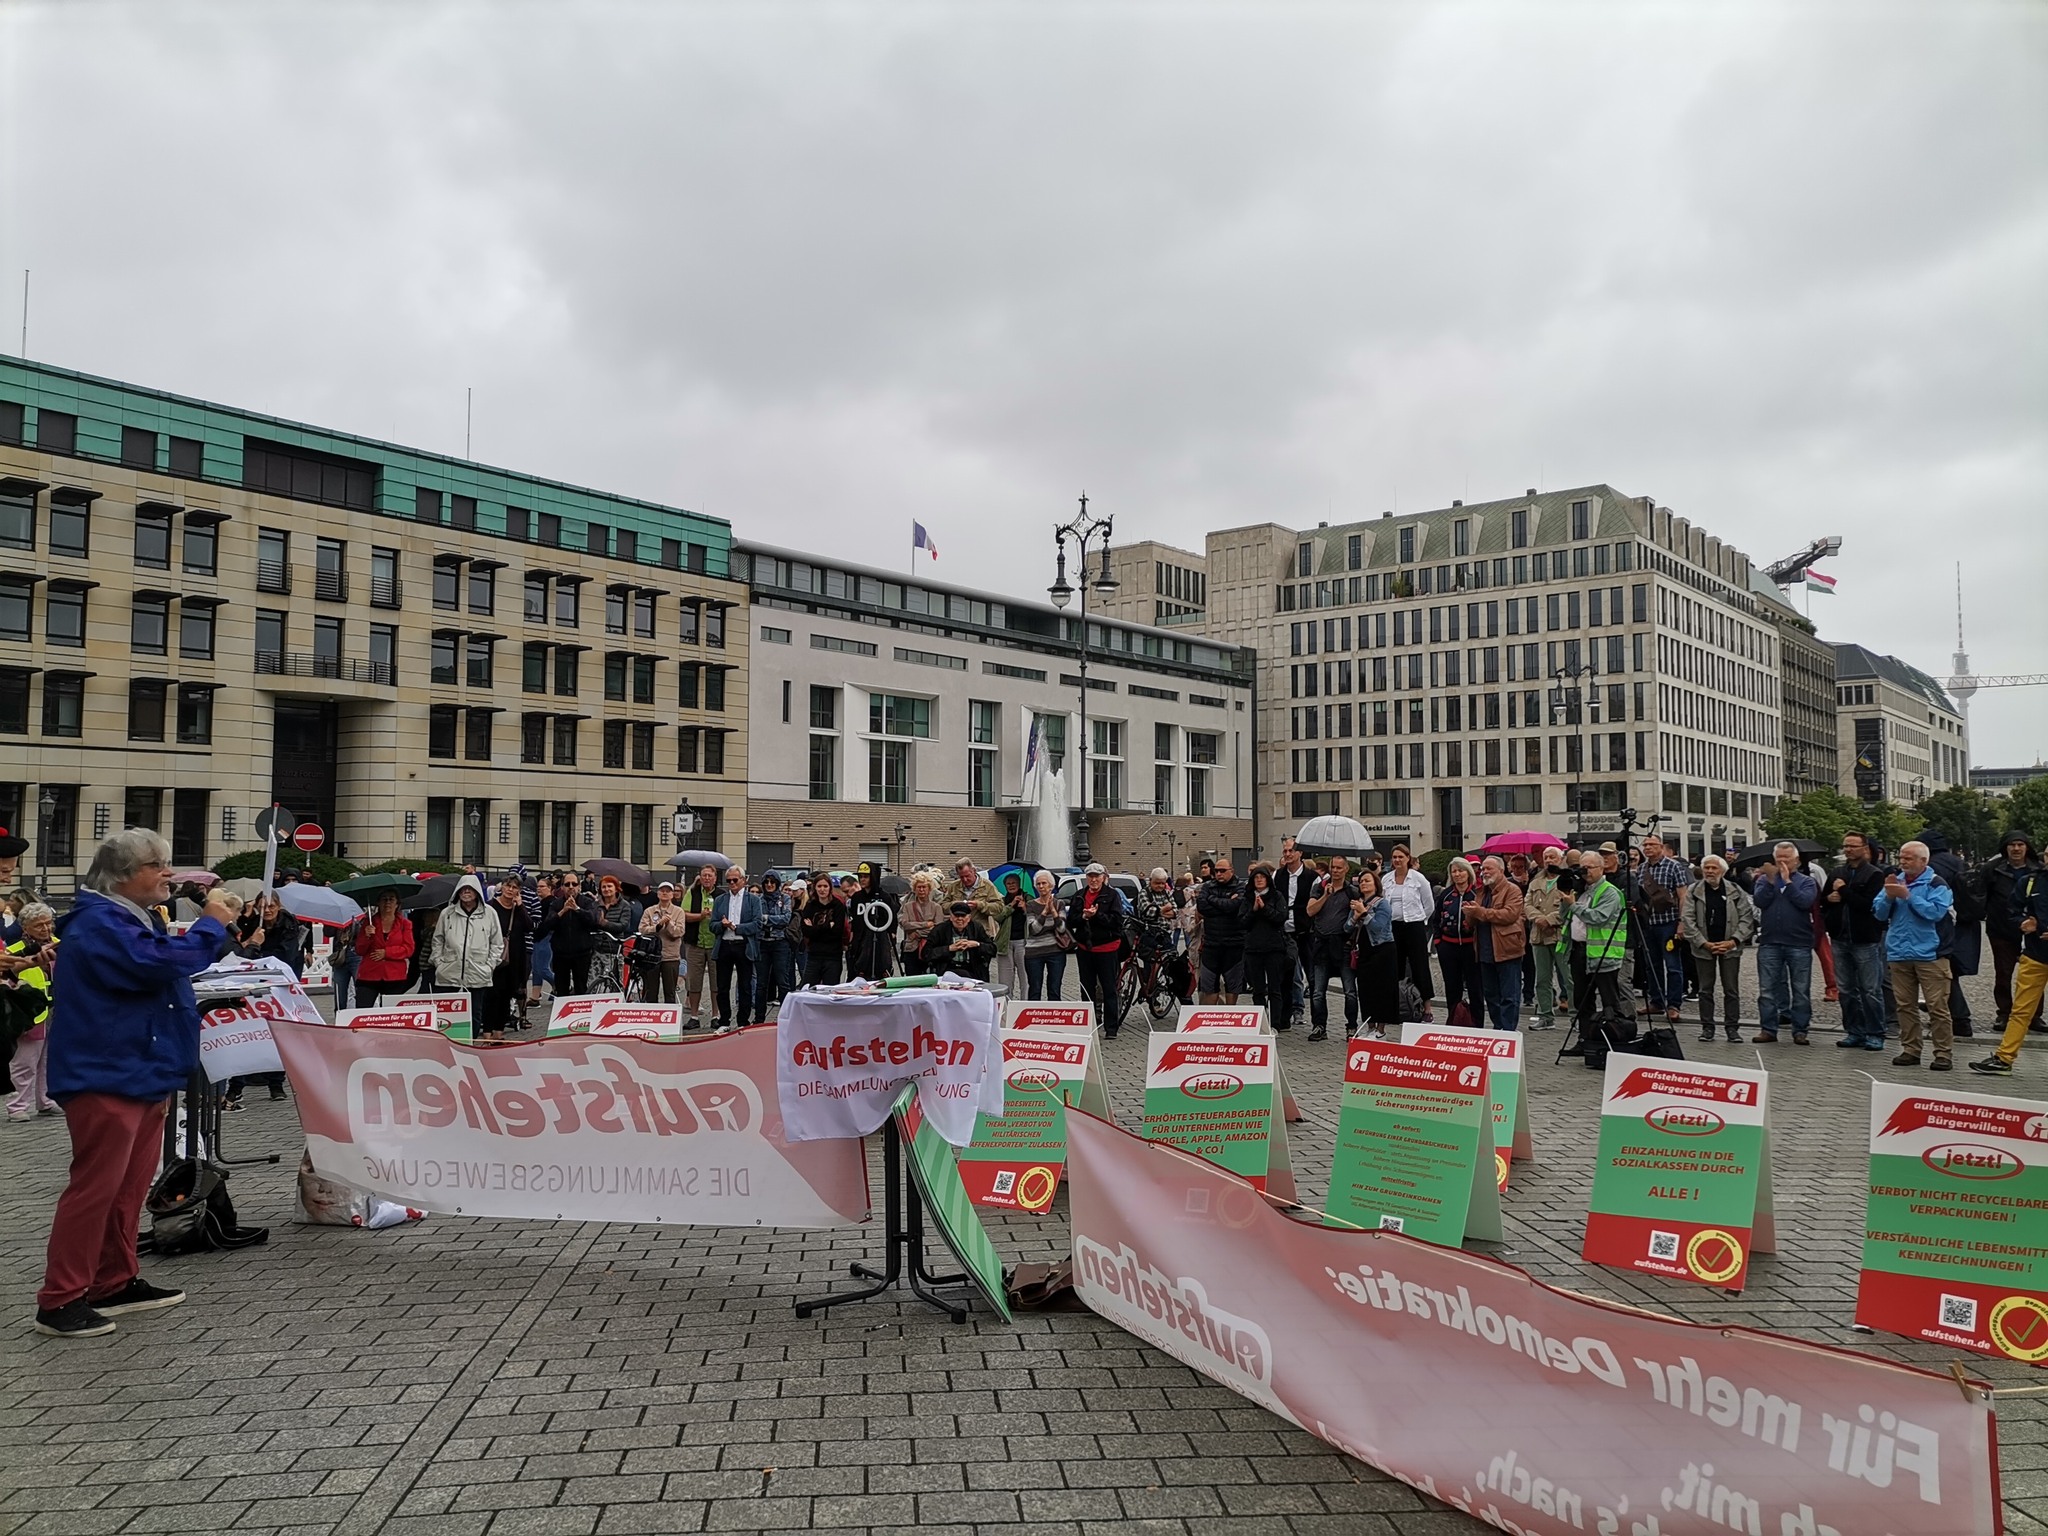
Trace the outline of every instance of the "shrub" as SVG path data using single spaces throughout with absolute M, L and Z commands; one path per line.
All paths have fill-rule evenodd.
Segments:
M 231 854 L 213 866 L 213 872 L 223 880 L 247 878 L 260 879 L 263 873 L 265 854 L 260 848 Z M 349 878 L 360 871 L 349 861 L 327 854 L 315 853 L 310 856 L 312 873 L 321 881 L 329 883 Z M 279 849 L 277 864 L 278 871 L 304 868 L 308 856 L 296 848 Z

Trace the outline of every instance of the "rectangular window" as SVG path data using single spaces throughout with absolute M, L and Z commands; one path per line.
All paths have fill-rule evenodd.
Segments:
M 1486 813 L 1492 815 L 1541 815 L 1542 786 L 1538 785 L 1494 786 L 1484 788 L 1484 805 Z
M 288 594 L 291 590 L 290 571 L 289 533 L 283 530 L 259 529 L 257 552 L 257 586 L 259 591 Z
M 75 455 L 77 418 L 69 413 L 40 409 L 38 415 L 36 446 L 46 453 L 66 456 Z
M 203 866 L 207 861 L 207 831 L 210 791 L 203 789 L 177 789 L 173 793 L 171 844 L 173 862 L 183 866 Z
M 527 642 L 522 647 L 522 690 L 529 693 L 546 693 L 548 684 L 548 653 L 550 648 L 545 643 Z
M 180 606 L 179 653 L 182 658 L 212 660 L 215 648 L 216 609 L 214 605 L 187 598 Z
M 493 616 L 495 604 L 496 568 L 487 564 L 472 563 L 469 573 L 467 601 L 468 610 L 472 615 Z
M 488 689 L 493 686 L 495 649 L 490 637 L 471 635 L 466 646 L 466 672 L 467 682 L 470 687 Z
M 608 526 L 591 521 L 586 526 L 585 548 L 588 554 L 603 556 L 610 553 Z
M 31 549 L 35 548 L 36 499 L 34 494 L 22 495 L 0 495 L 0 547 Z
M 575 802 L 552 802 L 550 824 L 550 861 L 558 866 L 566 866 L 573 858 Z
M 627 679 L 629 655 L 615 652 L 606 654 L 604 668 L 604 696 L 607 701 L 623 702 L 627 697 Z
M 555 764 L 561 766 L 574 766 L 577 761 L 578 733 L 579 720 L 571 716 L 557 716 L 553 723 L 553 759 Z
M 635 703 L 652 704 L 656 702 L 656 691 L 655 676 L 656 658 L 649 656 L 636 656 L 632 662 L 633 685 L 633 699 Z
M 52 583 L 46 595 L 46 641 L 49 645 L 70 648 L 81 648 L 85 645 L 87 592 L 83 586 L 63 585 Z M 22 588 L 25 595 L 31 589 Z
M 442 520 L 443 501 L 441 491 L 420 486 L 415 492 L 415 519 L 423 523 L 439 524 Z
M 1631 588 L 1631 613 L 1632 623 L 1647 623 L 1648 593 L 1648 584 L 1634 584 Z
M 457 755 L 458 709 L 452 705 L 431 705 L 429 712 L 428 758 L 437 759 L 454 759 Z
M 188 513 L 185 524 L 182 547 L 182 567 L 188 573 L 208 575 L 218 574 L 218 522 Z
M 129 787 L 124 794 L 122 826 L 160 830 L 163 790 L 152 787 Z
M 465 723 L 464 756 L 468 761 L 488 763 L 492 756 L 492 744 L 494 712 L 488 709 L 472 709 L 467 712 Z
M 449 862 L 452 855 L 453 799 L 444 797 L 430 797 L 427 801 L 426 824 L 426 856 L 430 861 Z
M 555 597 L 555 621 L 558 627 L 577 628 L 580 623 L 580 599 L 581 583 L 565 580 L 557 583 Z
M 633 598 L 633 634 L 639 638 L 651 639 L 656 637 L 655 620 L 655 595 L 648 592 L 636 592 Z
M 809 723 L 813 730 L 837 730 L 837 706 L 841 691 L 836 687 L 812 685 L 810 691 Z
M 348 595 L 346 556 L 346 545 L 343 541 L 327 538 L 317 538 L 315 553 L 315 598 L 342 602 Z
M 522 763 L 531 764 L 545 763 L 547 755 L 547 739 L 550 716 L 543 714 L 528 713 L 521 716 L 521 740 L 520 759 Z
M 260 673 L 281 671 L 286 639 L 286 616 L 283 611 L 257 609 L 255 615 L 255 670 Z
M 879 694 L 870 694 L 869 730 L 872 734 L 926 738 L 931 736 L 931 703 L 929 699 Z
M 680 644 L 695 645 L 700 644 L 702 614 L 701 599 L 684 599 L 679 608 L 679 622 L 678 639 Z
M 703 730 L 695 725 L 679 728 L 678 743 L 678 773 L 693 775 L 700 773 L 700 744 Z
M 606 588 L 604 610 L 604 629 L 607 634 L 625 635 L 627 629 L 627 619 L 630 595 L 630 590 L 618 587 Z
M 615 531 L 614 548 L 614 558 L 626 562 L 636 562 L 638 558 L 638 535 L 634 530 L 620 529 Z
M 714 777 L 725 773 L 725 744 L 726 736 L 724 730 L 707 728 L 704 734 L 704 773 Z
M 873 643 L 814 633 L 811 638 L 812 648 L 863 656 L 875 656 L 878 650 Z
M 450 520 L 453 527 L 460 530 L 475 530 L 477 503 L 473 497 L 457 494 L 450 494 Z
M 523 616 L 526 623 L 540 624 L 546 622 L 548 610 L 548 578 L 543 575 L 527 575 L 523 583 Z
M 541 856 L 544 801 L 520 801 L 519 808 L 517 855 L 520 861 L 530 866 L 540 863 Z M 532 760 L 522 757 L 523 762 Z
M 130 740 L 162 742 L 165 732 L 168 684 L 162 680 L 136 679 L 130 682 L 127 736 Z
M 449 557 L 436 557 L 432 567 L 432 605 L 436 610 L 458 611 L 460 607 L 461 575 L 461 562 Z
M 1525 509 L 1514 509 L 1510 516 L 1510 543 L 1512 548 L 1520 549 L 1529 546 L 1529 512 Z
M 554 694 L 559 697 L 575 697 L 578 692 L 579 651 L 571 647 L 562 646 L 555 648 L 555 663 Z
M 82 675 L 52 672 L 43 675 L 42 734 L 51 737 L 78 739 L 82 734 L 83 699 L 85 679 Z M 27 730 L 27 673 L 0 675 L 0 688 L 10 687 L 5 677 L 18 678 L 20 691 L 19 708 L 20 732 Z M 0 716 L 11 715 L 12 704 L 0 704 Z
M 760 639 L 765 643 L 786 645 L 791 643 L 792 637 L 791 632 L 785 628 L 763 625 L 760 630 Z
M 698 663 L 686 662 L 679 665 L 678 706 L 684 709 L 696 709 L 700 707 L 702 665 Z
M 460 637 L 452 633 L 438 632 L 432 636 L 430 652 L 430 683 L 451 686 L 457 683 L 459 672 L 458 660 Z
M 0 443 L 19 445 L 24 442 L 25 408 L 20 402 L 0 401 Z M 13 825 L 18 818 L 9 813 L 8 821 L 0 824 Z M 0 802 L 0 813 L 5 811 L 5 804 Z
M 627 723 L 622 721 L 605 721 L 602 728 L 602 766 L 608 769 L 624 769 L 626 765 L 626 745 Z
M 26 670 L 17 668 L 0 668 L 0 734 L 25 735 L 29 728 L 29 702 L 33 674 Z M 45 714 L 45 734 L 54 734 L 48 731 L 49 712 L 46 691 Z
M 370 624 L 368 632 L 368 657 L 371 669 L 370 682 L 387 685 L 395 685 L 397 634 L 396 626 L 386 624 Z
M 652 722 L 633 722 L 631 730 L 631 767 L 638 771 L 652 771 L 654 766 L 656 727 Z
M 166 655 L 168 647 L 169 598 L 160 596 L 138 595 L 132 599 L 131 616 L 131 650 L 139 654 Z
M 134 563 L 138 568 L 168 569 L 170 564 L 172 519 L 169 513 L 151 511 L 137 511 L 134 530 Z
M 1470 519 L 1458 519 L 1453 521 L 1453 555 L 1458 556 L 1465 556 L 1470 554 Z
M 538 542 L 547 547 L 558 548 L 563 546 L 563 527 L 560 515 L 542 511 L 538 516 Z
M 707 666 L 705 670 L 704 687 L 704 707 L 707 711 L 722 712 L 726 706 L 725 694 L 726 670 L 723 666 Z
M 874 803 L 905 804 L 909 801 L 910 747 L 906 741 L 870 740 L 869 745 L 869 800 Z
M 1415 528 L 1410 525 L 1401 528 L 1398 533 L 1398 562 L 1405 564 L 1415 561 Z
M 91 502 L 58 502 L 53 500 L 50 512 L 50 529 L 49 546 L 51 554 L 76 558 L 89 558 Z
M 531 542 L 533 535 L 533 514 L 529 508 L 507 505 L 505 523 L 507 538 L 519 542 Z M 536 843 L 539 838 L 536 831 Z
M 203 477 L 203 445 L 200 440 L 171 436 L 168 445 L 168 469 L 171 476 L 187 479 L 198 479 Z
M 1571 539 L 1576 540 L 1588 539 L 1591 535 L 1590 518 L 1590 505 L 1588 500 L 1575 500 L 1570 505 Z

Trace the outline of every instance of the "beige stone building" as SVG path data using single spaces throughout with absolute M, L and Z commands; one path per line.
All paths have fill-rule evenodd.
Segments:
M 0 823 L 33 839 L 24 874 L 60 894 L 70 889 L 98 838 L 127 823 L 163 830 L 180 865 L 206 865 L 258 844 L 253 819 L 272 800 L 327 832 L 326 848 L 361 866 L 391 858 L 563 866 L 604 854 L 658 865 L 671 851 L 672 811 L 685 798 L 701 819 L 693 845 L 745 844 L 749 633 L 744 586 L 730 579 L 731 537 L 723 521 L 14 359 L 0 359 Z
M 1092 610 L 1102 616 L 1145 625 L 1201 630 L 1207 603 L 1207 556 L 1156 541 L 1142 541 L 1110 547 L 1110 570 L 1118 585 L 1112 594 L 1091 598 Z

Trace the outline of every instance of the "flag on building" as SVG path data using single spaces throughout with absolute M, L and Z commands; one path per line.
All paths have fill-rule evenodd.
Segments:
M 920 549 L 927 550 L 934 561 L 939 557 L 936 547 L 924 526 L 919 522 L 913 521 L 913 551 Z
M 1805 585 L 1809 590 L 1827 594 L 1835 592 L 1837 583 L 1833 578 L 1810 568 L 1804 573 Z

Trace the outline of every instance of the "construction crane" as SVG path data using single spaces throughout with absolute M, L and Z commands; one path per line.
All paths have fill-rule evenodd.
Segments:
M 1764 567 L 1764 573 L 1779 587 L 1787 586 L 1799 580 L 1810 567 L 1822 558 L 1838 553 L 1843 543 L 1841 536 L 1827 536 L 1813 541 L 1796 553 Z

